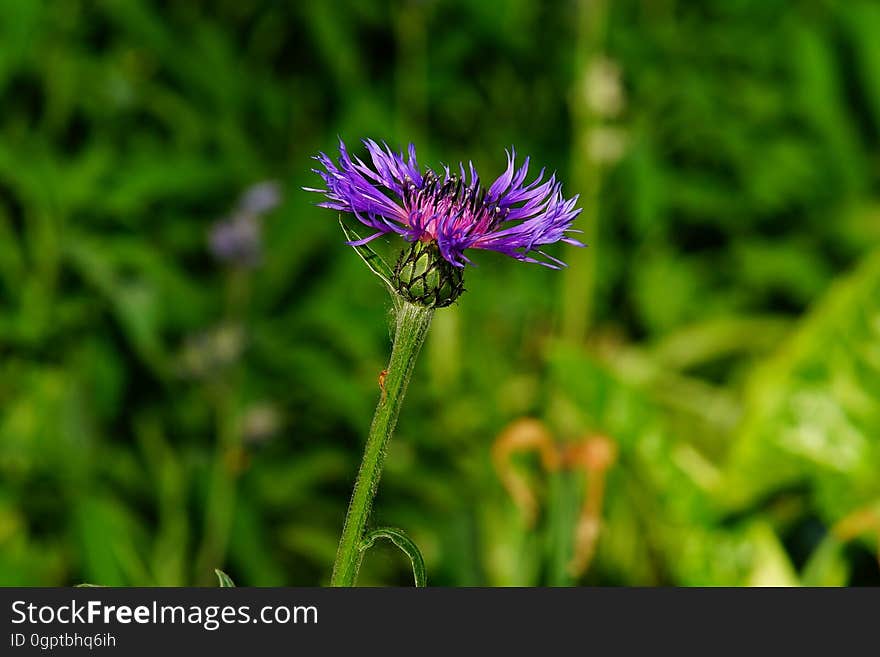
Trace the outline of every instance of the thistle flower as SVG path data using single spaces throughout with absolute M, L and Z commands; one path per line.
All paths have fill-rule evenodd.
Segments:
M 544 180 L 544 169 L 530 182 L 526 182 L 530 159 L 516 169 L 514 150 L 507 152 L 507 169 L 490 185 L 484 188 L 472 163 L 460 164 L 457 171 L 445 165 L 439 174 L 431 169 L 420 170 L 414 145 L 410 143 L 407 157 L 371 140 L 363 141 L 371 158 L 372 166 L 350 153 L 340 139 L 338 164 L 323 152 L 314 158 L 324 167 L 312 170 L 323 178 L 327 189 L 304 188 L 327 197 L 319 206 L 353 214 L 363 224 L 375 231 L 367 237 L 349 244 L 361 245 L 388 233 L 397 233 L 414 246 L 398 261 L 395 274 L 398 291 L 415 302 L 438 307 L 452 302 L 444 291 L 439 300 L 440 288 L 461 291 L 461 269 L 472 261 L 464 254 L 467 249 L 493 250 L 525 262 L 534 263 L 557 269 L 564 266 L 563 262 L 541 250 L 541 246 L 561 241 L 580 246 L 584 246 L 568 235 L 573 221 L 581 211 L 576 205 L 578 196 L 566 200 L 555 174 Z
M 213 255 L 222 262 L 241 267 L 250 268 L 257 266 L 262 260 L 262 227 L 258 216 L 251 214 L 237 214 L 228 219 L 218 221 L 212 226 L 208 236 L 208 244 Z
M 280 186 L 275 180 L 256 183 L 244 191 L 230 217 L 214 223 L 208 235 L 208 245 L 213 255 L 220 261 L 240 267 L 251 268 L 260 264 L 262 257 L 262 216 L 277 207 L 282 199 Z
M 245 190 L 238 203 L 238 212 L 246 214 L 261 215 L 271 211 L 277 207 L 282 201 L 282 193 L 280 185 L 277 181 L 271 180 L 261 182 L 257 183 Z
M 493 250 L 523 261 L 558 269 L 565 265 L 539 248 L 559 241 L 584 246 L 570 236 L 572 223 L 581 211 L 576 205 L 578 196 L 566 200 L 555 174 L 545 179 L 543 169 L 531 182 L 527 182 L 529 159 L 516 169 L 514 151 L 507 152 L 507 169 L 490 185 L 484 188 L 472 163 L 459 164 L 457 171 L 444 166 L 440 172 L 419 168 L 412 143 L 406 156 L 372 140 L 363 141 L 373 165 L 351 156 L 340 139 L 338 163 L 322 152 L 315 158 L 324 169 L 312 169 L 325 181 L 326 189 L 304 188 L 325 195 L 320 206 L 351 214 L 374 232 L 362 239 L 343 224 L 344 231 L 370 269 L 404 299 L 395 299 L 395 329 L 389 366 L 380 375 L 381 394 L 370 429 L 338 547 L 330 584 L 334 586 L 354 586 L 364 551 L 378 537 L 389 538 L 411 558 L 416 585 L 424 585 L 424 563 L 415 544 L 397 529 L 383 528 L 365 531 L 384 462 L 384 456 L 419 352 L 429 328 L 434 309 L 452 304 L 463 290 L 463 270 L 471 261 L 464 253 L 469 249 Z M 393 271 L 366 243 L 387 233 L 396 233 L 411 245 L 402 250 Z
M 581 211 L 575 207 L 578 197 L 565 199 L 555 175 L 544 181 L 544 169 L 531 183 L 526 183 L 529 158 L 516 170 L 514 165 L 515 153 L 512 149 L 507 155 L 507 168 L 488 188 L 484 188 L 472 163 L 460 164 L 458 173 L 445 166 L 440 174 L 430 169 L 421 172 L 416 159 L 415 146 L 410 143 L 407 158 L 372 140 L 363 140 L 374 164 L 372 168 L 359 158 L 350 155 L 344 143 L 339 141 L 339 165 L 324 153 L 314 157 L 326 170 L 313 169 L 326 183 L 327 189 L 305 189 L 325 194 L 327 199 L 318 206 L 351 213 L 362 223 L 377 231 L 360 242 L 366 242 L 393 231 L 408 241 L 435 242 L 443 258 L 459 269 L 471 261 L 464 255 L 465 249 L 484 249 L 497 251 L 523 261 L 558 268 L 565 264 L 536 248 L 560 241 L 582 246 L 580 242 L 568 236 L 573 221 Z

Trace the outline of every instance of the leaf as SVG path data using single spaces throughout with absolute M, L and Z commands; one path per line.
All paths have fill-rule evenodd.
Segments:
M 361 244 L 352 246 L 374 274 L 376 274 L 393 292 L 394 288 L 392 284 L 393 272 L 387 263 L 367 244 Z M 339 222 L 344 234 L 349 242 L 355 242 L 364 239 L 355 230 L 347 226 L 340 216 Z
M 746 529 L 751 553 L 751 565 L 745 584 L 749 586 L 766 587 L 794 586 L 799 583 L 790 559 L 776 533 L 770 525 L 760 519 Z
M 219 581 L 219 585 L 221 588 L 232 587 L 236 586 L 230 577 L 224 572 L 218 569 L 215 569 L 215 573 L 217 576 Z
M 82 496 L 71 509 L 71 521 L 75 531 L 77 552 L 83 556 L 82 571 L 87 580 L 104 582 L 108 586 L 123 586 L 151 583 L 138 548 L 144 544 L 144 529 L 138 526 L 136 518 L 132 516 L 130 509 L 121 504 L 116 498 L 93 493 Z
M 384 527 L 367 532 L 361 543 L 359 551 L 364 552 L 373 545 L 376 539 L 383 538 L 390 540 L 407 555 L 411 562 L 413 570 L 415 587 L 426 587 L 426 571 L 423 558 L 417 546 L 401 529 Z
M 844 543 L 833 535 L 828 535 L 816 548 L 803 568 L 800 579 L 801 585 L 810 587 L 825 586 L 847 586 L 850 567 L 846 560 L 844 553 Z
M 755 372 L 747 384 L 744 420 L 730 458 L 726 483 L 722 488 L 730 506 L 749 504 L 790 484 L 805 483 L 810 486 L 826 521 L 833 521 L 878 498 L 880 485 L 875 473 L 880 465 L 880 415 L 876 403 L 876 392 L 880 383 L 880 250 L 875 250 L 847 277 L 834 284 L 774 356 Z

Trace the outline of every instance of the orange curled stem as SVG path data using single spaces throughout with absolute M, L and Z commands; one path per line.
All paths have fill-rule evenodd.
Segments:
M 503 485 L 514 502 L 524 515 L 528 526 L 534 524 L 537 514 L 537 505 L 536 498 L 525 476 L 518 472 L 514 466 L 512 458 L 515 454 L 533 452 L 538 452 L 545 469 L 552 471 L 559 468 L 559 455 L 551 435 L 542 422 L 532 418 L 523 418 L 513 422 L 500 433 L 492 447 L 492 461 L 497 474 Z
M 586 486 L 584 498 L 574 534 L 574 552 L 569 565 L 569 572 L 575 578 L 580 577 L 588 568 L 593 559 L 601 528 L 601 519 L 607 472 L 617 459 L 617 446 L 610 438 L 601 435 L 587 436 L 580 442 L 566 450 L 566 466 L 573 468 L 582 468 L 586 476 Z
M 877 541 L 877 559 L 880 564 L 880 506 L 875 502 L 868 506 L 853 511 L 837 522 L 831 529 L 832 534 L 838 539 L 844 542 L 848 542 L 862 535 L 869 533 L 876 533 Z

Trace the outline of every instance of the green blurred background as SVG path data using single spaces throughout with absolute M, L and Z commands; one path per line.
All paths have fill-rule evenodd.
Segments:
M 425 165 L 472 159 L 487 180 L 503 170 L 507 145 L 560 174 L 567 193 L 583 195 L 581 227 L 591 248 L 553 250 L 572 264 L 562 273 L 479 252 L 459 304 L 437 314 L 389 452 L 373 522 L 405 528 L 424 552 L 430 585 L 608 584 L 613 585 L 880 584 L 880 3 L 866 0 L 413 0 L 339 1 L 3 0 L 0 17 L 0 584 L 214 585 L 214 567 L 225 569 L 239 585 L 324 585 L 389 350 L 387 293 L 344 241 L 334 213 L 314 207 L 310 155 L 369 135 L 399 148 L 414 140 Z M 364 561 L 361 584 L 411 584 L 408 561 L 391 547 L 377 544 Z M 228 248 L 212 255 L 211 234 Z

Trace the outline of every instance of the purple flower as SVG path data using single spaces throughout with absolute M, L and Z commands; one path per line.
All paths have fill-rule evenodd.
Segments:
M 246 190 L 240 199 L 238 204 L 240 213 L 259 215 L 265 214 L 276 208 L 281 202 L 282 198 L 282 194 L 280 186 L 278 182 L 273 180 L 268 180 L 253 185 Z
M 216 223 L 212 226 L 208 236 L 208 242 L 211 251 L 218 260 L 231 264 L 247 268 L 256 267 L 262 260 L 262 233 L 260 217 L 250 214 L 237 214 L 230 218 Z
M 254 184 L 245 190 L 238 202 L 237 206 L 230 217 L 214 223 L 208 235 L 208 242 L 210 250 L 217 259 L 228 264 L 248 268 L 256 267 L 262 261 L 262 216 L 277 207 L 282 199 L 282 191 L 278 182 L 270 180 Z
M 487 188 L 483 187 L 472 163 L 460 164 L 457 172 L 445 166 L 441 175 L 428 168 L 422 173 L 416 159 L 415 146 L 410 143 L 407 156 L 395 153 L 386 145 L 381 146 L 372 140 L 363 140 L 372 160 L 372 167 L 359 158 L 350 155 L 340 139 L 338 164 L 322 152 L 315 158 L 325 170 L 313 169 L 325 181 L 326 189 L 304 188 L 325 195 L 327 200 L 319 206 L 353 214 L 363 224 L 376 231 L 356 244 L 362 244 L 390 232 L 397 233 L 408 241 L 435 242 L 443 258 L 459 268 L 471 261 L 464 255 L 465 249 L 485 249 L 497 251 L 526 262 L 536 263 L 557 269 L 564 266 L 563 262 L 541 251 L 538 247 L 560 241 L 579 246 L 584 245 L 570 236 L 572 223 L 582 210 L 576 207 L 578 196 L 567 199 L 562 194 L 562 185 L 553 174 L 545 181 L 543 168 L 533 181 L 526 183 L 529 158 L 518 168 L 514 167 L 515 151 L 508 152 L 508 168 Z

